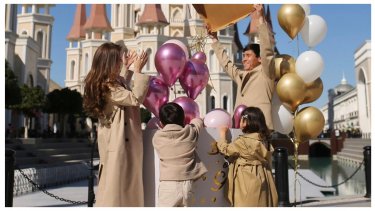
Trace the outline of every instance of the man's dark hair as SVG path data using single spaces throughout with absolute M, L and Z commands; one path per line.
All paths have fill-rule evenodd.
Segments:
M 170 102 L 171 103 L 167 103 L 162 106 L 159 111 L 159 118 L 161 122 L 164 126 L 168 124 L 175 124 L 179 125 L 183 127 L 184 126 L 184 122 L 185 116 L 184 111 L 182 107 L 176 103 Z
M 250 50 L 253 51 L 256 56 L 256 57 L 260 57 L 260 48 L 259 44 L 251 43 L 252 44 L 247 44 L 243 50 L 243 52 Z

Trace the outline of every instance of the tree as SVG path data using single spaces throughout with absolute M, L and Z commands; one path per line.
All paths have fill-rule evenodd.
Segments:
M 17 79 L 14 73 L 7 60 L 5 60 L 5 108 L 9 110 L 12 105 L 20 104 L 22 100 L 20 88 L 18 84 Z
M 25 116 L 25 120 L 24 124 L 25 130 L 24 137 L 28 139 L 28 131 L 30 120 L 33 117 L 37 117 L 38 114 L 45 105 L 45 96 L 44 92 L 41 88 L 40 86 L 32 87 L 28 87 L 28 86 L 24 84 L 20 89 L 21 93 L 21 99 L 22 97 L 21 103 L 9 106 L 12 110 L 13 109 L 21 111 Z
M 83 100 L 81 94 L 75 90 L 71 90 L 68 88 L 63 88 L 65 89 L 58 90 L 56 89 L 51 92 L 47 94 L 46 105 L 44 109 L 45 112 L 49 113 L 53 113 L 57 114 L 59 123 L 64 136 L 65 136 L 66 132 L 65 129 L 65 120 L 68 116 L 72 116 L 73 114 L 77 114 L 81 116 L 82 116 L 83 112 L 82 104 Z

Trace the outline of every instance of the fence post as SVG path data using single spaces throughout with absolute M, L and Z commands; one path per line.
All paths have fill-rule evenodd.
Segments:
M 96 142 L 97 140 L 96 127 L 93 127 L 92 131 L 93 135 L 89 138 L 92 139 L 91 154 L 91 158 L 89 167 L 88 186 L 88 207 L 93 207 L 94 202 L 95 198 L 94 187 L 94 168 L 93 159 L 95 151 Z
M 366 187 L 366 193 L 365 197 L 367 198 L 371 198 L 371 146 L 366 146 L 362 149 L 364 149 L 363 156 L 364 154 L 364 164 Z
M 6 149 L 5 171 L 5 206 L 8 207 L 12 207 L 13 205 L 13 196 L 14 178 L 15 158 L 15 151 L 10 149 Z
M 287 148 L 283 147 L 279 147 L 277 148 L 276 148 L 273 154 L 275 163 L 275 182 L 277 190 L 278 196 L 278 206 L 283 207 L 291 207 L 291 205 L 289 201 L 289 189 L 288 168 L 288 153 Z

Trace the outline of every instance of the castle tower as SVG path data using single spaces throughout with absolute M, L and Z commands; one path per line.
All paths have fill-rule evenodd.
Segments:
M 80 78 L 82 70 L 82 54 L 81 41 L 85 38 L 85 34 L 84 25 L 86 22 L 86 10 L 84 4 L 77 4 L 76 11 L 73 24 L 69 33 L 66 39 L 69 41 L 69 46 L 66 50 L 67 54 L 66 68 L 67 67 L 66 75 L 65 86 L 71 88 L 69 89 L 80 91 L 81 87 Z
M 134 5 L 130 4 L 114 4 L 111 8 L 111 12 L 112 16 L 111 20 L 111 24 L 114 30 L 111 34 L 111 37 L 112 41 L 116 41 L 121 40 L 133 38 L 135 37 L 135 24 L 137 19 L 136 19 L 139 15 L 139 10 L 135 10 L 135 9 Z
M 53 5 L 34 4 L 30 5 L 24 4 L 22 7 L 22 12 L 17 16 L 18 20 L 17 30 L 20 37 L 17 41 L 16 52 L 19 54 L 22 61 L 26 66 L 21 75 L 26 76 L 22 78 L 22 82 L 32 86 L 39 85 L 48 94 L 48 86 L 50 79 L 50 70 L 52 62 L 51 59 L 51 43 L 52 29 L 54 18 L 50 13 L 50 9 Z M 26 62 L 26 57 L 28 61 L 36 58 L 37 61 L 35 71 L 33 71 L 34 68 L 28 65 L 32 62 Z
M 14 60 L 15 46 L 17 37 L 18 37 L 16 33 L 17 31 L 17 5 L 15 4 L 5 4 L 5 57 L 8 61 L 10 65 L 11 68 L 14 69 Z

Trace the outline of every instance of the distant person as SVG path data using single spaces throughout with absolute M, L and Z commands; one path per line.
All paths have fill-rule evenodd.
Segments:
M 143 101 L 148 91 L 149 76 L 140 73 L 146 63 L 148 58 L 146 53 L 142 51 L 139 55 L 133 54 L 129 54 L 125 57 L 121 46 L 110 42 L 101 45 L 96 51 L 93 58 L 91 69 L 85 79 L 85 84 L 83 100 L 83 105 L 85 110 L 90 116 L 98 119 L 98 132 L 97 136 L 100 160 L 97 193 L 95 206 L 104 207 L 144 207 L 143 177 L 142 173 L 143 163 L 143 145 L 140 115 L 140 105 Z M 119 74 L 123 66 L 127 69 L 134 60 L 134 85 L 132 88 L 127 85 L 127 81 Z M 91 128 L 95 131 L 95 126 Z
M 271 157 L 273 150 L 268 140 L 270 133 L 267 127 L 263 113 L 258 107 L 248 107 L 241 113 L 240 128 L 244 133 L 230 143 L 226 139 L 227 127 L 218 128 L 220 140 L 217 143 L 218 150 L 224 155 L 229 157 L 230 162 L 228 173 L 228 186 L 226 195 L 232 206 L 237 207 L 276 207 L 278 204 L 278 196 L 272 173 L 271 164 Z
M 243 57 L 242 62 L 243 66 L 243 70 L 238 68 L 229 58 L 225 50 L 218 40 L 217 32 L 212 32 L 210 26 L 207 26 L 207 32 L 212 40 L 212 47 L 218 59 L 220 64 L 233 81 L 238 85 L 235 108 L 240 105 L 252 106 L 259 107 L 263 112 L 265 116 L 267 125 L 270 130 L 273 130 L 273 126 L 271 112 L 271 104 L 272 96 L 274 91 L 275 75 L 274 65 L 271 64 L 274 57 L 274 53 L 271 35 L 271 33 L 264 18 L 263 7 L 261 4 L 254 4 L 255 11 L 251 15 L 252 20 L 259 20 L 259 27 L 258 25 L 260 44 L 253 43 L 246 45 L 243 51 Z
M 158 191 L 158 207 L 188 207 L 191 200 L 193 182 L 198 179 L 208 171 L 205 166 L 201 161 L 196 151 L 197 144 L 199 133 L 203 125 L 202 119 L 198 118 L 193 119 L 190 124 L 184 125 L 185 114 L 181 106 L 175 103 L 167 103 L 160 108 L 159 115 L 163 128 L 157 131 L 152 139 L 153 145 L 159 157 L 160 181 Z

